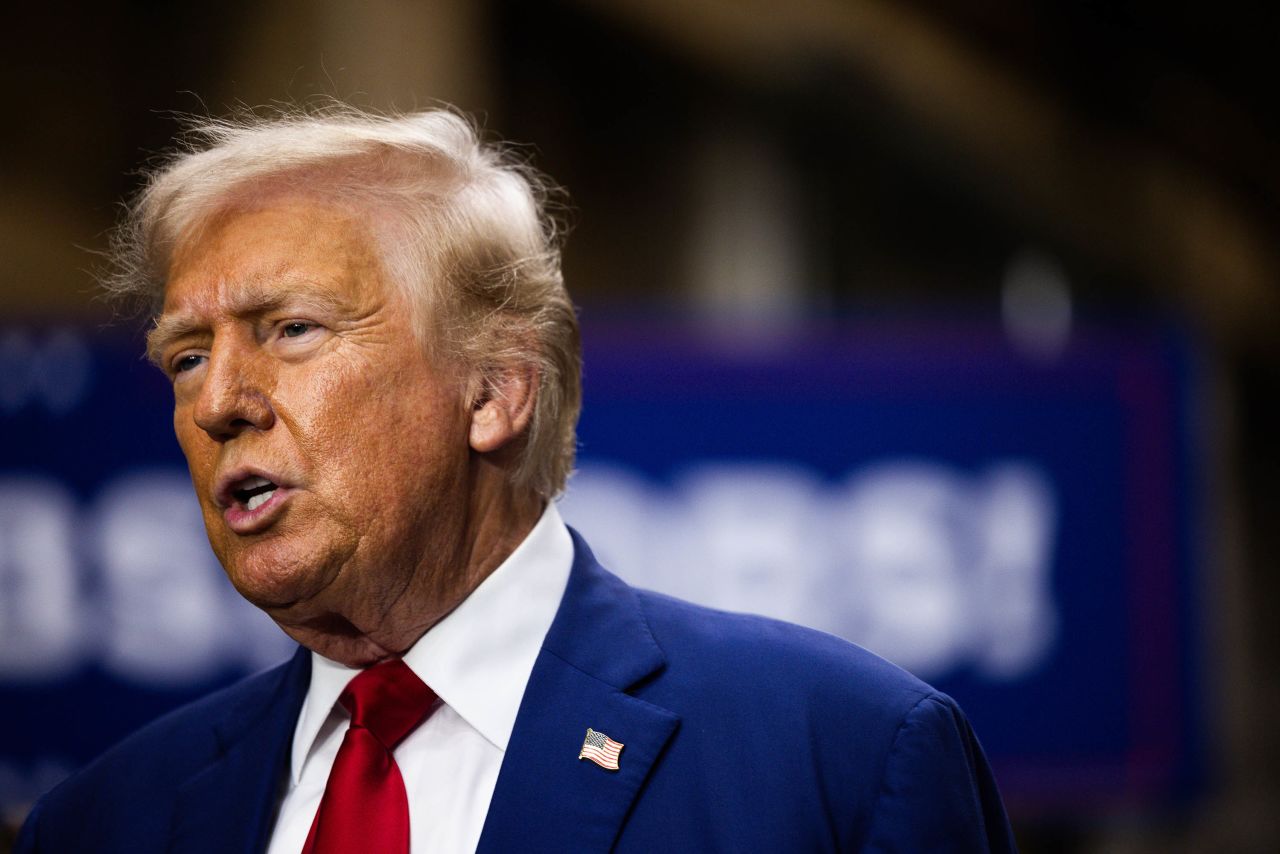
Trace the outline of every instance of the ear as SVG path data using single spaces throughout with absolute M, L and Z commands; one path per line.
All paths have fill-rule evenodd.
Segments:
M 496 451 L 523 434 L 531 421 L 538 390 L 537 373 L 531 365 L 520 365 L 513 367 L 496 369 L 481 379 L 481 387 L 472 408 L 469 441 L 472 449 L 481 453 Z

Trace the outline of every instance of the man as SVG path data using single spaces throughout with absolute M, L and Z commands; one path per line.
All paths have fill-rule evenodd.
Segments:
M 174 384 L 174 429 L 187 459 L 211 543 L 234 585 L 303 646 L 291 662 L 175 712 L 141 731 L 45 797 L 25 824 L 18 851 L 308 851 L 1001 851 L 1013 848 L 1007 822 L 979 744 L 954 703 L 896 668 L 836 638 L 760 618 L 719 613 L 630 588 L 598 566 L 584 542 L 563 525 L 552 502 L 571 470 L 580 393 L 577 330 L 539 180 L 451 113 L 435 111 L 387 119 L 346 110 L 203 126 L 192 145 L 155 172 L 119 234 L 115 292 L 152 301 L 149 354 Z

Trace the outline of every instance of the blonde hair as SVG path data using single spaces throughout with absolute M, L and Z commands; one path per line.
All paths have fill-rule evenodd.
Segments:
M 549 498 L 562 491 L 573 466 L 581 391 L 580 342 L 575 312 L 562 280 L 559 245 L 561 229 L 548 207 L 557 189 L 503 145 L 482 141 L 472 123 L 454 112 L 439 109 L 406 114 L 372 114 L 339 104 L 318 108 L 293 108 L 264 116 L 247 112 L 230 118 L 189 120 L 178 149 L 146 173 L 146 181 L 112 237 L 111 268 L 102 280 L 109 295 L 159 311 L 171 257 L 179 241 L 191 237 L 216 213 L 248 197 L 282 190 L 315 194 L 368 215 L 388 276 L 410 295 L 423 345 L 487 378 L 512 370 L 532 370 L 537 379 L 535 406 L 511 481 Z M 489 394 L 492 388 L 473 388 L 473 395 Z

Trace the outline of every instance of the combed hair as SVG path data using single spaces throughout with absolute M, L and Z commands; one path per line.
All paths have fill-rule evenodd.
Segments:
M 536 402 L 511 481 L 549 498 L 562 491 L 573 466 L 576 424 L 580 407 L 580 345 L 576 316 L 561 276 L 558 223 L 549 211 L 549 200 L 559 191 L 506 147 L 481 140 L 472 122 L 446 109 L 385 116 L 331 104 L 322 108 L 296 108 L 263 116 L 249 112 L 225 119 L 188 119 L 178 148 L 146 173 L 145 182 L 113 236 L 109 270 L 102 280 L 109 295 L 159 314 L 171 257 L 179 241 L 191 238 L 221 210 L 278 192 L 305 193 L 357 211 L 368 221 L 389 277 L 410 295 L 420 336 L 429 354 L 457 360 L 475 376 L 491 379 L 506 371 L 532 371 L 536 376 Z M 467 391 L 471 402 L 493 393 L 501 384 L 482 380 Z

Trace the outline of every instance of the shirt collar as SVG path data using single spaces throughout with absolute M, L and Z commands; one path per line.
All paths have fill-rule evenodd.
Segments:
M 404 656 L 404 662 L 460 716 L 498 749 L 505 752 L 532 668 L 561 601 L 573 561 L 573 543 L 554 503 L 549 502 L 538 522 L 518 547 L 456 608 L 418 640 Z M 303 768 L 332 713 L 342 714 L 336 705 L 341 692 L 358 671 L 312 652 L 312 676 L 292 744 L 291 767 L 294 784 L 300 781 Z

